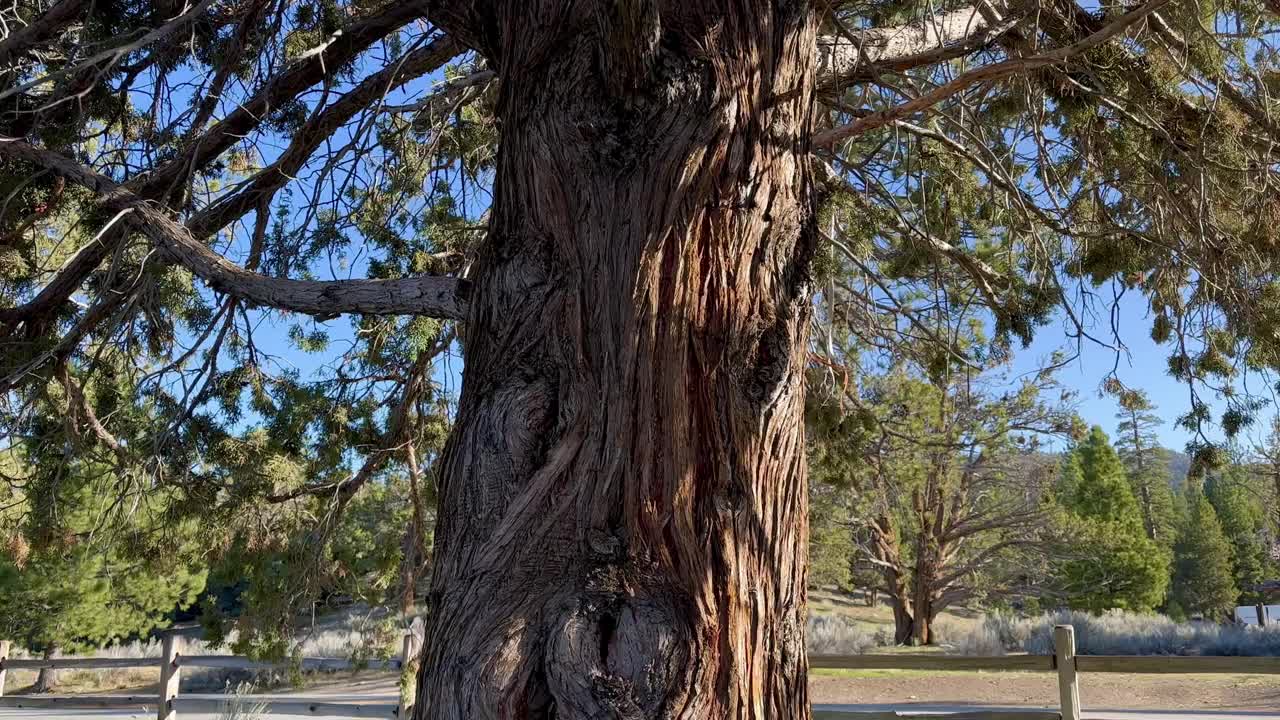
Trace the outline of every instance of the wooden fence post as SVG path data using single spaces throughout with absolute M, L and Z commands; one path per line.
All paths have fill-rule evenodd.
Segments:
M 1076 649 L 1073 625 L 1059 625 L 1054 628 L 1055 664 L 1057 670 L 1060 694 L 1061 715 L 1064 720 L 1080 720 L 1081 713 L 1076 664 Z
M 6 673 L 5 664 L 8 658 L 10 647 L 10 641 L 0 640 L 0 697 L 3 697 L 6 678 Z
M 403 638 L 401 658 L 400 698 L 397 711 L 397 718 L 403 720 L 411 715 L 416 693 L 416 687 L 412 687 L 409 681 L 411 664 L 415 658 L 416 644 L 416 635 L 411 631 L 407 631 Z
M 160 670 L 159 702 L 158 707 L 158 720 L 177 720 L 176 702 L 179 692 L 180 675 L 179 658 L 179 639 L 174 633 L 168 633 L 163 636 Z

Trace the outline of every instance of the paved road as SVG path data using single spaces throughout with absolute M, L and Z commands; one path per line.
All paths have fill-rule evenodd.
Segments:
M 1086 710 L 1085 718 L 1092 720 L 1192 720 L 1280 720 L 1280 708 L 1275 712 L 1249 711 L 1203 711 L 1191 710 L 1158 712 L 1150 711 Z M 154 710 L 119 711 L 115 710 L 23 710 L 0 707 L 0 720 L 33 720 L 37 718 L 44 720 L 152 720 L 155 716 Z M 914 705 L 909 710 L 922 713 L 969 712 L 981 710 L 1027 710 L 1032 708 Z M 874 705 L 821 705 L 814 709 L 826 711 L 874 711 L 905 710 L 904 706 Z M 180 720 L 218 720 L 215 714 L 181 713 Z M 394 702 L 393 698 L 377 698 L 375 702 Z M 339 720 L 348 720 L 353 716 L 327 716 Z M 277 696 L 297 701 L 299 696 Z M 360 698 L 367 703 L 371 698 Z M 297 716 L 273 716 L 268 717 L 293 717 Z M 334 700 L 326 696 L 325 701 Z

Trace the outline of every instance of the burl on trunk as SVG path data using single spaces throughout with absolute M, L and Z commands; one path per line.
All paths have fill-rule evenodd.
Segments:
M 415 712 L 418 718 L 659 718 L 808 718 L 804 643 L 807 494 L 802 414 L 809 298 L 808 271 L 817 236 L 807 146 L 812 120 L 814 17 L 803 2 L 539 2 L 447 3 L 432 18 L 482 52 L 501 77 L 499 112 L 502 136 L 488 242 L 477 266 L 465 338 L 465 377 L 455 432 L 446 452 L 430 621 Z

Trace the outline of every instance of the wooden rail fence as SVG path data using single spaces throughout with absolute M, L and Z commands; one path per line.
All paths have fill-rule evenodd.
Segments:
M 109 658 L 7 659 L 10 643 L 0 640 L 0 707 L 53 709 L 57 708 L 133 709 L 156 706 L 158 720 L 176 720 L 179 707 L 185 712 L 216 713 L 226 707 L 227 699 L 180 696 L 178 689 L 182 667 L 230 668 L 256 670 L 289 668 L 289 663 L 269 663 L 236 656 L 182 655 L 173 636 L 164 639 L 161 658 Z M 899 711 L 814 711 L 814 720 L 900 720 L 907 718 L 938 720 L 1081 720 L 1080 673 L 1190 674 L 1280 674 L 1280 657 L 1136 656 L 1077 656 L 1072 626 L 1055 627 L 1055 655 L 963 656 L 921 654 L 811 655 L 809 659 L 810 668 L 951 671 L 1016 671 L 1057 673 L 1059 692 L 1059 710 L 979 710 L 950 713 Z M 159 666 L 161 680 L 158 694 L 149 696 L 102 695 L 98 696 L 3 696 L 5 673 L 11 669 L 109 669 Z M 301 699 L 263 700 L 268 715 L 334 716 L 368 718 L 406 718 L 411 708 L 403 701 L 399 704 L 320 702 Z M 358 664 L 364 669 L 402 670 L 415 651 L 413 635 L 406 635 L 400 658 Z M 301 670 L 342 670 L 357 667 L 350 660 L 327 658 L 302 658 Z

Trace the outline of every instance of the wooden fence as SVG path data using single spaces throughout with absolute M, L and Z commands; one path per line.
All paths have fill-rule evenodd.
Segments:
M 1074 629 L 1070 626 L 1055 627 L 1055 655 L 965 656 L 926 654 L 810 655 L 810 668 L 948 671 L 1015 671 L 1056 673 L 1059 687 L 1059 710 L 979 710 L 951 713 L 899 711 L 814 711 L 814 720 L 899 720 L 909 718 L 936 720 L 1081 720 L 1079 673 L 1191 674 L 1280 674 L 1280 657 L 1134 656 L 1076 656 Z M 266 663 L 235 656 L 181 656 L 172 637 L 165 638 L 162 658 L 76 658 L 7 660 L 9 643 L 0 641 L 0 707 L 27 708 L 123 708 L 156 707 L 158 720 L 176 720 L 179 705 L 184 712 L 219 712 L 228 700 L 179 696 L 178 687 L 182 667 L 234 668 L 255 670 L 288 668 L 289 664 Z M 4 673 L 10 669 L 102 669 L 158 666 L 162 678 L 157 696 L 3 696 Z M 410 708 L 405 704 L 367 704 L 271 699 L 263 702 L 266 714 L 386 718 L 407 718 Z M 406 635 L 400 659 L 360 664 L 369 669 L 401 670 L 415 649 L 412 635 Z M 302 658 L 301 670 L 341 670 L 355 667 L 350 661 L 330 658 Z
M 303 699 L 240 700 L 233 696 L 218 697 L 180 697 L 179 686 L 182 668 L 217 668 L 251 670 L 284 670 L 295 667 L 294 662 L 272 663 L 239 656 L 181 655 L 176 636 L 168 635 L 163 638 L 161 658 L 100 658 L 8 659 L 10 642 L 0 640 L 0 707 L 35 709 L 71 708 L 106 709 L 134 709 L 155 707 L 158 720 L 176 720 L 179 705 L 184 712 L 219 713 L 235 702 L 265 706 L 266 714 L 370 718 L 400 718 L 408 716 L 410 707 L 403 700 L 398 704 L 335 702 L 320 702 Z M 3 696 L 7 670 L 157 668 L 158 668 L 160 676 L 159 693 L 150 696 L 126 695 Z M 400 658 L 357 662 L 338 658 L 301 658 L 297 666 L 301 671 L 335 671 L 357 669 L 402 671 L 415 651 L 414 635 L 405 634 Z

